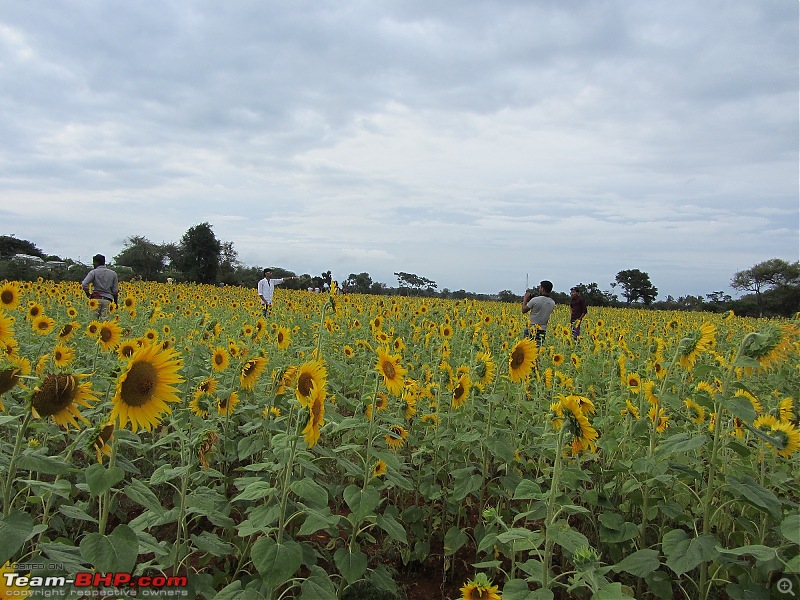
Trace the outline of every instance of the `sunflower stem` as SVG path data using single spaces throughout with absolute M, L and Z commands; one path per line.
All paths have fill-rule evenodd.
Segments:
M 565 420 L 559 430 L 555 453 L 553 471 L 550 489 L 547 504 L 547 509 L 545 523 L 545 549 L 543 559 L 543 588 L 549 588 L 551 584 L 550 577 L 551 562 L 554 543 L 549 531 L 553 523 L 557 513 L 555 504 L 557 499 L 562 467 L 562 449 L 566 432 Z
M 371 418 L 369 421 L 368 426 L 367 445 L 364 460 L 364 480 L 362 489 L 366 489 L 367 486 L 370 479 L 370 469 L 374 428 L 377 417 L 377 410 L 376 406 L 378 389 L 380 380 L 380 374 L 376 372 L 375 377 L 375 385 L 372 397 L 372 405 Z
M 99 500 L 100 504 L 100 511 L 98 527 L 98 531 L 101 535 L 105 535 L 105 530 L 107 523 L 110 506 L 110 496 L 111 490 L 109 489 L 104 491 Z M 118 440 L 112 444 L 112 451 L 108 469 L 111 470 L 115 465 L 117 456 Z M 120 420 L 118 416 L 115 421 L 115 431 L 120 431 Z
M 11 492 L 16 474 L 16 465 L 23 439 L 33 415 L 32 407 L 30 405 L 23 421 L 17 431 L 17 435 L 11 459 L 9 465 L 9 469 L 4 489 L 3 502 L 3 512 L 4 516 L 10 514 L 12 506 L 11 503 Z

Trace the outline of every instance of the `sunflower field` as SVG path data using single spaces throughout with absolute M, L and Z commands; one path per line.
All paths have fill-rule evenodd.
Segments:
M 119 304 L 103 322 L 77 283 L 0 281 L 0 484 L 2 491 L 0 596 L 44 595 L 38 580 L 89 571 L 186 581 L 173 595 L 211 600 L 300 598 L 317 600 L 420 597 L 463 598 L 467 600 L 769 598 L 777 581 L 800 575 L 800 323 L 711 314 L 591 308 L 579 339 L 572 339 L 567 306 L 556 306 L 543 347 L 521 337 L 526 321 L 517 304 L 278 290 L 272 312 L 264 318 L 253 289 L 135 282 L 121 284 Z

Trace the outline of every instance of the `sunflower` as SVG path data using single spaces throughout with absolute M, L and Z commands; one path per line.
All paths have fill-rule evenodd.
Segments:
M 499 586 L 491 585 L 492 582 L 488 579 L 484 573 L 479 573 L 474 579 L 467 581 L 465 585 L 460 590 L 462 594 L 462 600 L 501 600 L 501 596 L 497 591 Z
M 14 282 L 4 282 L 0 288 L 0 309 L 10 310 L 15 309 L 18 305 L 20 297 L 20 289 L 18 284 Z
M 387 465 L 382 459 L 378 459 L 375 464 L 373 468 L 373 477 L 382 477 L 387 471 Z
M 564 363 L 565 359 L 564 355 L 560 353 L 555 353 L 552 357 L 552 361 L 554 365 L 554 366 L 558 367 L 562 365 Z
M 167 403 L 180 402 L 175 385 L 180 384 L 184 379 L 179 373 L 183 364 L 174 350 L 163 350 L 157 345 L 144 345 L 135 352 L 117 381 L 116 392 L 112 400 L 113 406 L 110 418 L 111 422 L 118 419 L 122 428 L 129 422 L 134 433 L 140 428 L 149 430 L 160 422 L 163 415 L 171 411 Z
M 763 407 L 761 403 L 754 395 L 747 391 L 743 389 L 737 389 L 734 394 L 734 397 L 743 397 L 747 399 L 751 404 L 757 415 L 763 413 Z
M 88 337 L 96 337 L 98 334 L 101 323 L 102 322 L 94 320 L 88 324 L 84 333 Z
M 742 342 L 740 351 L 743 356 L 758 362 L 762 368 L 768 369 L 787 359 L 792 352 L 794 342 L 800 333 L 800 327 L 791 323 L 782 326 L 775 324 L 768 325 L 764 330 L 748 334 Z
M 424 423 L 429 423 L 435 427 L 438 423 L 439 420 L 437 415 L 434 413 L 430 413 L 421 416 L 420 421 Z
M 0 368 L 0 396 L 14 388 L 20 381 L 21 368 L 13 366 L 3 368 Z M 5 408 L 0 400 L 0 410 L 5 410 Z
M 245 390 L 250 390 L 254 389 L 256 384 L 268 361 L 263 357 L 256 357 L 246 361 L 242 367 L 240 378 L 240 387 Z
M 688 336 L 682 339 L 679 344 L 680 359 L 679 360 L 680 364 L 690 372 L 693 368 L 699 354 L 712 348 L 715 342 L 716 326 L 707 322 L 701 325 L 698 331 L 693 332 Z
M 642 387 L 644 394 L 645 399 L 651 404 L 658 404 L 660 400 L 654 393 L 655 387 L 655 381 L 645 381 Z
M 69 365 L 75 359 L 75 349 L 59 342 L 53 349 L 52 357 L 54 363 L 58 368 L 63 368 Z
M 469 375 L 465 374 L 458 378 L 457 384 L 453 390 L 452 403 L 453 408 L 457 409 L 461 407 L 465 404 L 470 392 L 471 386 L 471 381 Z
M 128 340 L 119 344 L 116 349 L 116 352 L 120 360 L 127 360 L 131 358 L 131 357 L 140 346 L 140 344 L 135 340 Z
M 217 409 L 218 415 L 223 416 L 231 414 L 239 402 L 239 397 L 236 392 L 232 392 L 228 395 L 224 395 L 217 398 Z
M 452 338 L 453 334 L 453 330 L 451 326 L 448 324 L 444 324 L 440 326 L 440 334 L 443 338 L 448 339 Z
M 383 377 L 387 390 L 392 394 L 396 396 L 400 396 L 403 388 L 403 379 L 408 370 L 400 365 L 400 356 L 390 354 L 386 348 L 379 347 L 377 351 L 378 356 L 375 368 Z
M 631 400 L 626 400 L 626 407 L 620 411 L 620 415 L 623 416 L 629 415 L 636 420 L 640 419 L 640 414 L 638 408 L 629 401 Z
M 386 393 L 382 392 L 377 392 L 375 400 L 375 406 L 376 410 L 380 412 L 388 409 L 389 403 L 389 398 Z
M 703 423 L 705 419 L 705 412 L 704 408 L 690 399 L 686 399 L 683 403 L 690 412 L 690 420 L 697 424 Z
M 405 420 L 410 420 L 417 412 L 417 395 L 407 386 L 403 391 L 401 401 L 403 405 L 403 412 Z
M 630 391 L 635 394 L 639 393 L 642 385 L 640 376 L 636 373 L 629 373 L 626 378 L 627 385 Z
M 305 440 L 310 449 L 318 442 L 320 435 L 320 427 L 324 424 L 325 402 L 325 393 L 322 387 L 318 388 L 312 380 L 311 385 L 310 396 L 307 405 L 309 412 L 309 418 L 307 423 L 302 432 Z
M 587 449 L 595 450 L 596 445 L 595 443 L 598 437 L 598 433 L 591 425 L 586 415 L 581 407 L 580 397 L 573 395 L 559 397 L 560 403 L 563 408 L 564 424 L 567 428 L 568 432 L 573 436 L 573 441 L 577 440 L 577 444 L 573 442 L 573 453 L 577 454 L 580 450 Z
M 771 435 L 778 442 L 775 447 L 779 456 L 787 459 L 800 450 L 800 431 L 791 423 L 777 421 L 771 425 Z
M 324 362 L 320 360 L 312 359 L 299 367 L 295 377 L 295 396 L 302 406 L 308 406 L 315 391 L 325 397 L 325 389 L 327 382 L 327 370 Z
M 219 440 L 219 434 L 214 429 L 206 431 L 200 438 L 197 451 L 198 453 L 198 460 L 202 467 L 209 468 L 210 465 L 208 459 L 209 454 L 213 453 L 216 444 Z
M 114 423 L 108 423 L 98 429 L 97 433 L 91 443 L 90 447 L 96 451 L 97 462 L 101 464 L 103 455 L 107 456 L 111 456 L 111 442 L 114 430 Z
M 92 391 L 90 381 L 80 383 L 80 379 L 87 376 L 60 374 L 47 374 L 40 385 L 35 388 L 31 401 L 35 416 L 43 418 L 52 417 L 54 422 L 63 427 L 68 428 L 70 424 L 78 428 L 76 417 L 83 421 L 88 422 L 80 413 L 76 405 L 79 404 L 85 407 L 91 407 L 88 401 L 94 402 L 98 400 Z
M 778 408 L 778 417 L 781 422 L 792 422 L 795 420 L 794 403 L 794 399 L 791 397 L 787 397 L 780 401 Z
M 491 353 L 488 350 L 484 352 L 480 352 L 475 355 L 476 364 L 474 371 L 477 378 L 475 382 L 476 387 L 482 390 L 487 386 L 494 382 L 496 371 L 496 366 L 492 359 Z
M 8 317 L 0 310 L 0 344 L 5 344 L 11 342 L 14 338 L 14 330 L 13 326 L 15 319 L 9 315 Z
M 31 300 L 28 304 L 28 309 L 26 314 L 26 318 L 31 321 L 40 316 L 44 314 L 44 309 L 42 305 Z
M 213 350 L 211 358 L 211 366 L 213 371 L 218 372 L 224 371 L 228 366 L 230 360 L 230 356 L 225 348 L 218 346 Z
M 355 354 L 355 352 L 353 348 L 349 345 L 345 345 L 342 350 L 343 353 L 346 358 L 352 358 Z
M 288 328 L 284 327 L 280 327 L 276 334 L 276 344 L 279 350 L 286 350 L 289 346 L 291 342 L 290 332 Z
M 212 397 L 208 394 L 196 392 L 188 405 L 191 412 L 197 416 L 203 418 L 207 418 L 210 406 L 213 401 Z
M 43 314 L 41 314 L 31 319 L 32 328 L 38 335 L 46 335 L 52 332 L 56 324 L 55 320 Z
M 652 422 L 656 424 L 656 431 L 659 433 L 663 433 L 670 426 L 669 418 L 664 409 L 659 407 L 657 404 L 653 404 L 648 412 L 648 415 Z
M 398 425 L 394 425 L 389 428 L 389 432 L 384 437 L 387 444 L 390 448 L 395 450 L 403 446 L 408 435 L 408 431 L 403 427 Z
M 537 347 L 534 341 L 528 338 L 524 338 L 516 343 L 509 356 L 509 375 L 512 382 L 519 382 L 527 380 L 532 371 L 537 354 Z
M 122 329 L 116 321 L 105 321 L 98 327 L 97 342 L 104 351 L 113 351 L 120 342 L 122 334 Z

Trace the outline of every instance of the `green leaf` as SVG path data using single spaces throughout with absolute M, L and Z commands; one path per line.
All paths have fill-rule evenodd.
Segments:
M 715 547 L 717 551 L 724 554 L 730 554 L 738 556 L 749 555 L 760 561 L 768 561 L 777 558 L 777 549 L 761 545 L 747 545 L 741 547 L 730 549 L 725 549 L 719 546 Z
M 470 476 L 471 477 L 456 480 L 453 487 L 453 500 L 460 501 L 467 497 L 470 494 L 479 491 L 483 484 L 483 477 L 477 473 Z
M 379 493 L 375 488 L 369 487 L 362 489 L 354 485 L 350 485 L 344 491 L 344 497 L 345 501 L 352 512 L 356 523 L 358 523 L 368 516 L 373 515 L 375 510 L 380 502 L 380 497 Z
M 52 475 L 63 475 L 74 469 L 69 463 L 63 460 L 47 456 L 31 453 L 24 453 L 19 456 L 16 467 L 20 470 L 32 471 Z
M 466 533 L 461 529 L 452 525 L 446 533 L 444 539 L 444 549 L 445 555 L 451 555 L 456 553 L 469 539 Z
M 250 484 L 239 494 L 230 501 L 233 502 L 244 500 L 245 501 L 252 501 L 259 500 L 272 495 L 277 490 L 266 481 L 259 481 Z
M 124 490 L 124 494 L 133 501 L 149 510 L 157 513 L 161 513 L 165 510 L 158 498 L 149 487 L 137 479 L 134 479 Z
M 320 509 L 304 507 L 305 519 L 297 535 L 302 536 L 312 535 L 320 530 L 335 526 L 339 521 L 339 516 L 331 514 L 330 507 L 326 506 Z
M 402 525 L 390 514 L 385 513 L 377 516 L 377 525 L 388 534 L 390 538 L 401 543 L 406 544 L 408 543 L 406 532 Z
M 542 493 L 540 485 L 534 481 L 523 479 L 517 486 L 513 498 L 515 500 L 540 499 L 546 495 Z
M 11 512 L 0 519 L 0 540 L 2 540 L 2 544 L 0 544 L 0 566 L 6 563 L 23 545 L 33 533 L 33 519 L 29 514 L 18 510 L 12 510 Z
M 94 463 L 85 470 L 85 474 L 86 482 L 92 495 L 99 496 L 109 490 L 115 485 L 123 480 L 125 474 L 123 469 L 117 466 L 107 468 L 103 465 L 99 463 Z
M 782 522 L 780 526 L 780 530 L 783 536 L 792 543 L 800 545 L 800 514 L 789 514 Z
M 270 588 L 275 589 L 290 579 L 300 567 L 302 562 L 302 546 L 293 540 L 285 540 L 280 544 L 275 540 L 269 537 L 262 537 L 257 540 L 253 546 L 251 553 L 253 564 L 261 575 L 263 580 Z
M 209 531 L 204 531 L 199 534 L 192 534 L 191 539 L 197 549 L 204 553 L 219 557 L 228 555 L 232 553 L 233 549 L 232 545 L 224 541 L 217 535 Z
M 628 600 L 633 597 L 623 592 L 622 584 L 618 582 L 609 582 L 602 586 L 596 593 L 591 596 L 591 600 Z
M 781 503 L 775 494 L 765 488 L 749 476 L 739 478 L 731 476 L 728 480 L 731 487 L 756 507 L 764 509 L 777 519 L 782 517 Z
M 290 487 L 291 491 L 308 503 L 318 506 L 327 506 L 328 502 L 328 493 L 326 489 L 309 477 L 294 481 Z
M 566 520 L 559 520 L 547 527 L 548 536 L 557 544 L 569 552 L 573 553 L 582 547 L 589 546 L 589 541 L 583 534 L 569 526 Z
M 237 445 L 237 453 L 240 460 L 244 460 L 262 450 L 264 446 L 264 441 L 260 434 L 256 435 L 244 437 L 240 439 Z
M 656 449 L 656 453 L 662 457 L 677 453 L 687 453 L 696 450 L 706 444 L 709 437 L 705 435 L 693 436 L 689 433 L 678 433 L 663 439 Z
M 616 572 L 626 572 L 642 579 L 659 568 L 660 564 L 658 551 L 651 549 L 642 549 L 631 554 L 611 568 Z
M 686 532 L 677 528 L 666 533 L 662 539 L 662 550 L 667 558 L 666 565 L 678 575 L 685 573 L 693 569 L 703 562 L 717 558 L 719 554 L 716 549 L 718 542 L 714 536 L 706 535 L 691 539 Z
M 110 535 L 106 536 L 99 533 L 91 533 L 84 537 L 80 544 L 81 557 L 88 562 L 96 569 L 103 572 L 115 571 L 132 572 L 136 564 L 139 546 L 137 536 L 133 529 L 126 525 L 118 525 Z
M 78 520 L 82 520 L 94 523 L 98 523 L 97 519 L 76 506 L 72 505 L 61 505 L 59 508 L 59 512 L 70 519 Z
M 354 552 L 350 552 L 348 548 L 339 548 L 334 555 L 335 562 L 339 571 L 344 577 L 348 584 L 352 584 L 359 580 L 367 570 L 367 556 L 359 550 L 355 550 Z
M 301 587 L 301 593 L 300 600 L 337 600 L 336 588 L 329 575 L 321 568 L 317 566 L 311 566 L 311 575 L 302 582 Z
M 497 535 L 497 542 L 505 544 L 513 544 L 514 551 L 529 550 L 540 547 L 545 541 L 544 534 L 539 530 L 531 530 L 523 528 L 511 528 Z
M 535 591 L 530 591 L 528 584 L 524 579 L 513 579 L 508 581 L 503 585 L 502 594 L 503 600 L 553 600 L 554 597 L 553 592 L 545 588 L 541 588 Z
M 757 414 L 750 400 L 743 396 L 728 396 L 723 399 L 725 405 L 731 412 L 735 416 L 747 423 L 752 423 L 752 421 L 756 419 Z
M 57 543 L 43 543 L 38 546 L 47 558 L 54 563 L 59 563 L 63 565 L 67 572 L 73 573 L 86 568 L 81 557 L 79 548 L 74 546 L 69 546 Z

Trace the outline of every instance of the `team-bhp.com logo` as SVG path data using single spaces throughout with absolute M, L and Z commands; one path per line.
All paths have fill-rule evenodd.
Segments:
M 77 595 L 81 597 L 118 596 L 132 597 L 163 596 L 177 597 L 187 596 L 187 576 L 166 576 L 162 575 L 148 576 L 135 576 L 129 573 L 117 572 L 102 573 L 83 571 L 71 576 L 31 576 L 13 572 L 3 572 L 5 588 L 5 598 L 21 598 L 31 596 L 63 597 Z M 69 595 L 66 591 L 71 587 Z

